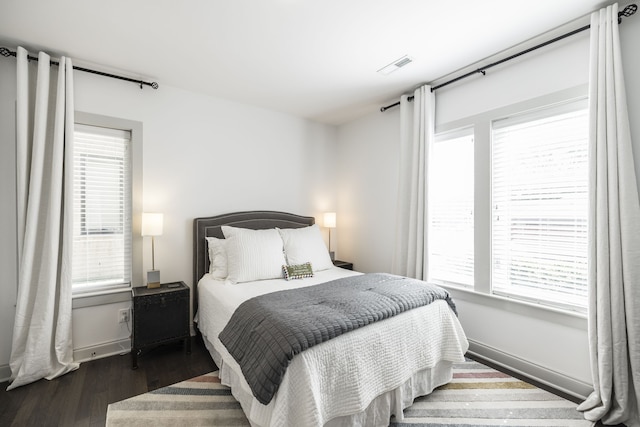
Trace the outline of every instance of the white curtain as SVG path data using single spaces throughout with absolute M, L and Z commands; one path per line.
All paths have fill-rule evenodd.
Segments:
M 49 55 L 41 52 L 38 57 L 37 76 L 33 75 L 25 49 L 17 48 L 17 109 L 16 113 L 18 210 L 18 258 L 19 262 L 18 293 L 10 363 L 12 381 L 7 390 L 44 378 L 51 379 L 78 368 L 78 364 L 73 362 L 71 311 L 72 307 L 71 283 L 72 189 L 72 149 L 74 118 L 72 66 L 70 59 L 61 57 L 58 68 L 51 67 Z M 57 87 L 50 86 L 50 75 L 57 75 Z
M 426 279 L 427 269 L 427 221 L 428 215 L 427 196 L 428 190 L 427 183 L 429 155 L 434 136 L 435 108 L 435 96 L 427 84 L 415 90 L 413 102 L 409 102 L 408 96 L 402 96 L 400 102 L 401 130 L 400 149 L 399 189 L 396 213 L 396 238 L 392 269 L 392 273 L 420 279 Z
M 623 76 L 618 28 L 618 5 L 614 4 L 593 14 L 591 20 L 590 102 L 590 208 L 589 243 L 589 340 L 594 391 L 578 408 L 589 421 L 601 420 L 605 424 L 623 423 L 630 427 L 640 426 L 638 409 L 640 393 L 640 208 L 632 152 L 632 147 Z

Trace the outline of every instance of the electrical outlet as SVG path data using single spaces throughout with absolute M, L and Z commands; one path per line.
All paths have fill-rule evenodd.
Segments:
M 118 322 L 119 323 L 128 323 L 130 320 L 130 313 L 129 309 L 120 309 L 119 313 Z

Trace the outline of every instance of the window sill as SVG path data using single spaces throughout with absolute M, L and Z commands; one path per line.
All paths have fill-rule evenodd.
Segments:
M 106 289 L 87 292 L 72 294 L 72 308 L 79 308 L 104 305 L 107 304 L 130 301 L 131 299 L 131 286 L 112 289 Z
M 577 328 L 586 330 L 587 326 L 587 313 L 580 312 L 562 309 L 546 305 L 533 303 L 528 301 L 491 294 L 482 293 L 466 288 L 443 284 L 439 285 L 451 292 L 454 301 L 458 300 L 515 313 L 519 315 L 535 318 L 546 321 L 554 322 Z

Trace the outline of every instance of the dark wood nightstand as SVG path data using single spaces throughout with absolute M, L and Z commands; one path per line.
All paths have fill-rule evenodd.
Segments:
M 149 289 L 145 287 L 136 287 L 132 288 L 133 302 L 132 318 L 133 322 L 131 356 L 132 354 L 132 368 L 137 370 L 137 358 L 144 348 L 178 340 L 184 340 L 187 354 L 191 354 L 191 346 L 189 320 L 190 302 L 190 289 L 184 282 L 163 283 L 159 288 Z
M 333 262 L 334 266 L 342 268 L 349 270 L 353 270 L 353 263 L 348 262 L 339 260 L 334 260 Z

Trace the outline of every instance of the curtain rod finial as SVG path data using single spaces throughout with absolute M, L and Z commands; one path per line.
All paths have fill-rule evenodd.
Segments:
M 8 57 L 12 55 L 12 53 L 8 48 L 4 47 L 0 47 L 0 55 L 5 56 L 3 57 Z
M 637 12 L 638 6 L 635 4 L 629 4 L 631 5 L 627 5 L 619 14 L 621 16 L 628 17 L 633 15 Z
M 629 4 L 621 11 L 618 12 L 618 24 L 621 24 L 622 21 L 622 17 L 629 17 L 633 15 L 637 12 L 638 6 L 635 4 Z

